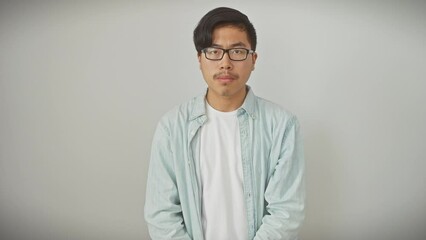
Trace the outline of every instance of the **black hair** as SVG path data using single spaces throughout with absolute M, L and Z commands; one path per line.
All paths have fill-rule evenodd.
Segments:
M 237 27 L 246 32 L 249 42 L 251 46 L 252 50 L 256 50 L 257 40 L 256 32 L 252 24 L 246 15 L 235 9 L 224 7 L 220 7 L 212 10 L 202 17 L 202 18 L 195 29 L 194 28 L 193 39 L 196 49 L 199 55 L 201 50 L 212 45 L 212 33 L 216 27 L 229 25 Z

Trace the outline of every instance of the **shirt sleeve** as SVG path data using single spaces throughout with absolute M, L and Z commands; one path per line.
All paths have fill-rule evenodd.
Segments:
M 289 121 L 282 137 L 281 147 L 279 157 L 275 169 L 265 190 L 265 199 L 267 203 L 266 208 L 267 214 L 262 218 L 262 223 L 255 236 L 254 240 L 296 240 L 304 217 L 305 186 L 304 179 L 304 161 L 302 141 L 299 130 L 299 124 L 296 118 L 292 117 Z
M 145 219 L 148 225 L 149 234 L 153 240 L 161 240 L 165 239 L 172 240 L 190 240 L 191 238 L 188 234 L 185 227 L 177 186 L 172 156 L 172 151 L 170 145 L 170 136 L 164 125 L 160 122 L 155 132 L 152 145 L 150 163 L 148 172 L 146 198 L 144 212 Z

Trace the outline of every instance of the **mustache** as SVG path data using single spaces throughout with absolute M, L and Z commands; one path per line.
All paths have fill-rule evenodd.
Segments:
M 215 79 L 223 76 L 229 76 L 236 79 L 237 77 L 238 79 L 239 75 L 234 73 L 226 72 L 220 72 L 213 75 L 214 80 Z

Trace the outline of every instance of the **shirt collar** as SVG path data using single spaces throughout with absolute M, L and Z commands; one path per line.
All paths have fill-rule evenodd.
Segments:
M 241 109 L 244 109 L 249 115 L 251 117 L 254 119 L 256 118 L 256 96 L 250 86 L 247 85 L 247 94 L 243 103 L 241 107 Z
M 240 109 L 242 109 L 249 114 L 249 116 L 255 119 L 256 113 L 256 103 L 255 99 L 256 97 L 252 90 L 250 86 L 246 85 L 247 89 L 247 94 L 243 103 Z M 197 96 L 194 101 L 194 106 L 191 113 L 190 118 L 190 120 L 193 120 L 201 116 L 202 116 L 206 115 L 205 96 L 207 92 L 207 91 Z

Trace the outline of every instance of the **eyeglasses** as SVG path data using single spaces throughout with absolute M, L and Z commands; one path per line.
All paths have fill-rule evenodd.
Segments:
M 214 47 L 209 47 L 201 50 L 205 55 L 206 58 L 213 61 L 218 61 L 222 59 L 225 53 L 228 53 L 228 56 L 230 60 L 237 61 L 242 61 L 247 59 L 248 54 L 253 54 L 254 52 L 255 51 L 243 48 L 236 48 L 226 49 Z

